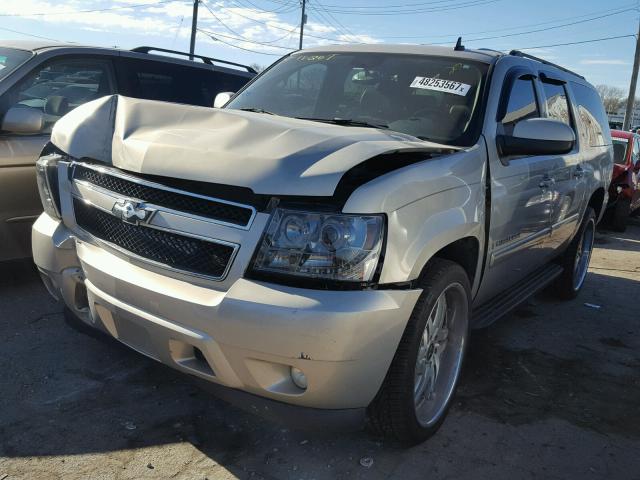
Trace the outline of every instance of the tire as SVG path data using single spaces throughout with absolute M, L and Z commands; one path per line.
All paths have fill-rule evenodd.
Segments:
M 451 261 L 436 258 L 431 261 L 419 283 L 423 291 L 411 315 L 384 381 L 378 393 L 368 408 L 369 423 L 376 434 L 393 438 L 407 446 L 422 442 L 434 434 L 443 422 L 452 401 L 459 378 L 469 337 L 469 323 L 471 308 L 470 284 L 465 270 L 459 265 Z M 425 344 L 425 336 L 432 338 L 429 333 L 444 331 L 435 327 L 442 312 L 446 312 L 441 323 L 447 327 L 444 340 L 439 334 Z
M 628 218 L 631 212 L 631 200 L 627 198 L 620 198 L 615 205 L 612 218 L 612 227 L 615 231 L 620 232 L 624 232 L 627 226 Z
M 75 331 L 93 338 L 104 340 L 110 337 L 103 332 L 89 325 L 78 317 L 70 308 L 65 306 L 64 311 L 64 315 L 65 323 Z
M 562 299 L 568 300 L 576 298 L 584 284 L 594 243 L 595 237 L 596 218 L 595 211 L 588 206 L 577 234 L 561 258 L 561 264 L 563 268 L 563 272 L 553 285 L 553 293 L 557 296 Z

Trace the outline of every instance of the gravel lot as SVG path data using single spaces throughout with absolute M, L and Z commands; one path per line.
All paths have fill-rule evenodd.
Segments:
M 26 262 L 0 266 L 0 335 L 4 340 L 0 362 L 0 480 L 27 479 L 124 479 L 157 478 L 194 479 L 260 478 L 271 479 L 395 478 L 544 479 L 569 478 L 640 479 L 640 221 L 636 220 L 625 234 L 599 233 L 586 288 L 575 302 L 559 303 L 543 293 L 486 331 L 474 335 L 463 381 L 453 409 L 440 432 L 427 443 L 406 451 L 363 433 L 332 435 L 291 430 L 225 404 L 197 386 L 194 381 L 113 342 L 100 341 L 72 331 L 64 323 L 61 306 L 49 298 L 32 267 Z M 359 464 L 362 457 L 373 458 L 373 465 L 367 469 Z

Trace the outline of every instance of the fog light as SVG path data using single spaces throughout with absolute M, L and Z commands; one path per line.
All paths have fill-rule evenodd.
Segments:
M 308 385 L 307 378 L 305 374 L 299 369 L 295 367 L 291 367 L 291 377 L 294 384 L 301 389 L 306 390 Z

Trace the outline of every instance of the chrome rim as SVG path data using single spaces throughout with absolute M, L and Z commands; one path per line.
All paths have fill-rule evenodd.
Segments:
M 595 222 L 591 219 L 585 227 L 576 252 L 576 256 L 574 262 L 574 290 L 579 290 L 584 282 L 587 273 L 595 237 Z
M 461 368 L 468 327 L 468 302 L 466 292 L 461 284 L 455 283 L 448 286 L 439 296 L 429 314 L 422 336 L 416 360 L 414 383 L 414 404 L 417 419 L 422 426 L 427 427 L 438 421 L 443 414 L 454 390 Z

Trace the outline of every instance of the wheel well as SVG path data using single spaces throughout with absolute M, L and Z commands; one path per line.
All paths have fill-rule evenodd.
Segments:
M 457 263 L 463 267 L 467 273 L 470 283 L 473 284 L 477 266 L 479 250 L 479 241 L 474 237 L 465 237 L 454 242 L 440 249 L 433 257 L 449 260 Z
M 603 208 L 604 208 L 604 202 L 605 192 L 603 188 L 598 188 L 591 196 L 588 205 L 593 208 L 596 213 L 596 219 L 599 219 Z

